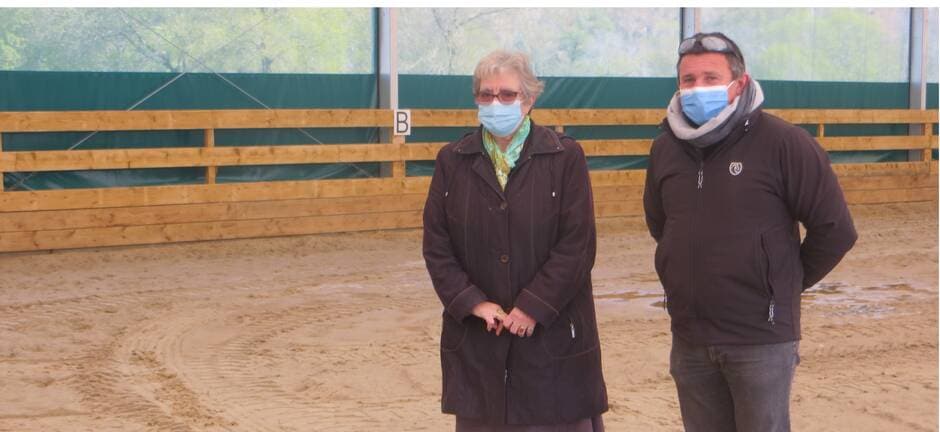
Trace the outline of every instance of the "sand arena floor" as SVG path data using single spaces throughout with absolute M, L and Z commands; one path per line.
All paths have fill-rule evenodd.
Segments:
M 0 255 L 0 431 L 445 431 L 453 429 L 453 419 L 439 412 L 440 377 L 438 347 L 441 307 L 430 285 L 420 253 L 419 230 L 38 253 Z M 861 240 L 843 263 L 820 286 L 805 295 L 803 354 L 791 400 L 795 431 L 936 431 L 938 426 L 938 219 L 936 203 L 852 207 Z M 605 417 L 609 431 L 680 431 L 678 406 L 667 364 L 670 336 L 666 312 L 657 305 L 662 293 L 652 267 L 653 244 L 639 218 L 600 221 L 598 258 L 594 273 L 605 372 L 612 409 Z

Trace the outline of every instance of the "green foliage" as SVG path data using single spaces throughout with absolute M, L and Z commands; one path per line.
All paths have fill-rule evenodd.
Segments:
M 543 76 L 668 76 L 674 75 L 675 49 L 679 35 L 679 12 L 678 8 L 640 9 L 589 9 L 525 8 L 505 9 L 426 8 L 422 9 L 401 9 L 398 20 L 398 30 L 400 57 L 400 73 L 415 74 L 469 75 L 480 58 L 495 49 L 520 50 L 529 54 L 537 74 Z
M 275 9 L 253 8 L 120 9 L 36 8 L 32 9 L 5 9 L 0 16 L 0 68 L 7 70 L 42 70 L 204 72 L 371 73 L 374 63 L 373 45 L 374 33 L 371 9 Z
M 864 9 L 860 8 L 791 8 L 781 9 L 750 8 L 746 9 L 702 9 L 703 31 L 721 31 L 736 41 L 742 50 L 750 73 L 758 79 L 828 81 L 857 81 L 902 82 L 907 80 L 909 23 L 909 9 L 903 8 Z
M 367 8 L 4 8 L 0 14 L 0 70 L 311 73 L 371 73 L 374 69 L 374 12 Z M 671 77 L 675 75 L 676 47 L 679 37 L 679 8 L 519 8 L 497 9 L 461 8 L 400 8 L 398 19 L 399 72 L 406 74 L 470 75 L 478 59 L 494 49 L 514 49 L 529 53 L 538 76 L 592 76 Z M 759 79 L 830 81 L 907 81 L 909 8 L 701 8 L 703 31 L 723 31 L 741 44 L 751 73 Z M 937 8 L 928 8 L 928 81 L 937 81 Z

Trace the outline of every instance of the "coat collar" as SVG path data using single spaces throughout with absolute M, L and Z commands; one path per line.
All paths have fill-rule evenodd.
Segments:
M 718 153 L 720 149 L 732 146 L 736 143 L 748 132 L 758 126 L 763 117 L 763 112 L 762 108 L 757 108 L 739 121 L 741 122 L 731 130 L 728 136 L 715 144 L 712 153 Z M 660 125 L 660 129 L 666 133 L 677 143 L 692 154 L 700 155 L 701 151 L 696 151 L 693 145 L 677 137 L 671 128 L 667 119 L 664 119 Z
M 538 125 L 532 120 L 530 133 L 526 140 L 521 154 L 519 160 L 521 161 L 534 154 L 556 153 L 564 150 L 556 133 L 549 129 Z M 483 129 L 480 125 L 475 131 L 465 136 L 455 144 L 454 151 L 459 154 L 470 155 L 484 152 L 484 148 L 482 138 Z

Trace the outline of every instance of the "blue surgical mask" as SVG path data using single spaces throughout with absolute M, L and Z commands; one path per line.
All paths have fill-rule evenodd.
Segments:
M 692 121 L 697 125 L 702 125 L 720 113 L 728 104 L 728 89 L 737 81 L 733 81 L 726 86 L 695 87 L 690 89 L 686 89 L 680 90 L 681 103 L 683 113 Z
M 478 118 L 485 128 L 493 135 L 499 137 L 506 137 L 511 135 L 521 123 L 523 119 L 520 100 L 516 100 L 511 104 L 505 105 L 494 99 L 492 103 L 486 105 L 482 104 L 478 105 Z

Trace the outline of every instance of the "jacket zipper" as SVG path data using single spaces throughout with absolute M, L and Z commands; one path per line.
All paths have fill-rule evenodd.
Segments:
M 702 188 L 703 190 L 703 175 L 704 161 L 700 161 L 697 180 L 697 189 L 701 190 Z
M 690 253 L 690 288 L 690 304 L 692 315 L 698 317 L 695 304 L 695 264 L 695 218 L 693 218 L 691 222 L 691 228 L 690 232 L 691 236 Z M 699 167 L 697 175 L 697 212 L 700 212 L 702 208 L 702 194 L 704 175 L 704 159 L 699 159 Z
M 763 239 L 761 239 L 761 256 L 767 264 L 767 270 L 762 271 L 760 275 L 764 284 L 769 298 L 768 313 L 767 321 L 771 326 L 775 326 L 775 294 L 769 279 L 769 261 L 766 250 L 763 244 Z
M 773 295 L 771 295 L 768 314 L 768 322 L 772 325 L 770 326 L 775 326 L 775 301 Z
M 767 292 L 769 296 L 768 317 L 767 322 L 769 322 L 771 326 L 775 326 L 775 294 L 772 286 L 770 284 L 768 272 L 764 272 L 762 276 L 765 283 L 767 287 Z
M 508 365 L 505 370 L 504 379 L 504 387 L 505 391 L 504 400 L 504 423 L 508 425 L 509 394 L 510 396 L 509 385 L 509 379 L 510 381 Z

